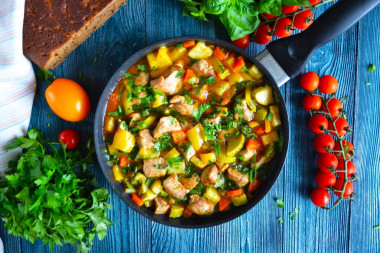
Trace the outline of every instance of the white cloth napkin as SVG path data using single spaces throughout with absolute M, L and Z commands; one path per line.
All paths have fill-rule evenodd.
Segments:
M 6 170 L 8 161 L 15 158 L 18 154 L 20 150 L 15 150 L 8 152 L 4 151 L 5 147 L 9 145 L 15 137 L 25 134 L 29 124 L 36 85 L 34 73 L 30 61 L 23 56 L 22 40 L 25 0 L 0 0 L 0 175 Z

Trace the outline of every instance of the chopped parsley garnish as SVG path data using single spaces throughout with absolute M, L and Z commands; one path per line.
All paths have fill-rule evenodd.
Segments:
M 193 77 L 189 79 L 188 82 L 188 83 L 192 85 L 196 82 L 197 78 L 195 77 Z
M 221 146 L 219 142 L 217 142 L 217 143 L 214 150 L 217 155 L 219 155 L 221 148 Z
M 268 120 L 271 121 L 273 120 L 273 114 L 269 112 L 266 117 L 267 117 Z
M 281 225 L 282 223 L 283 225 L 283 221 L 282 217 L 278 217 L 277 219 Z
M 177 156 L 179 157 L 174 157 L 166 160 L 167 164 L 167 169 L 171 169 L 176 168 L 178 169 L 178 165 L 179 167 L 184 160 L 181 156 Z
M 377 67 L 373 64 L 370 64 L 369 69 L 368 67 L 368 72 L 373 72 L 376 68 Z
M 171 136 L 167 134 L 160 137 L 158 141 L 154 144 L 154 153 L 158 153 L 159 151 L 164 150 L 173 146 L 172 140 Z
M 40 68 L 36 69 L 36 74 L 38 78 L 49 83 L 51 83 L 55 78 L 54 74 L 49 70 L 46 70 L 39 67 Z
M 184 73 L 184 70 L 182 69 L 178 69 L 178 71 L 176 75 L 176 78 L 182 77 Z
M 295 219 L 295 215 L 301 212 L 300 211 L 300 210 L 296 208 L 295 208 L 293 212 L 289 213 L 289 216 L 291 220 L 294 220 Z
M 243 72 L 247 71 L 247 67 L 245 66 L 239 71 Z
M 380 225 L 376 225 L 378 226 L 374 226 L 374 229 L 380 229 Z
M 195 119 L 198 123 L 201 117 L 202 117 L 203 113 L 211 107 L 209 104 L 202 104 L 197 108 L 199 109 L 194 109 L 192 115 Z
M 152 177 L 151 177 L 147 179 L 145 185 L 146 183 L 147 188 L 148 187 L 153 183 L 155 179 Z
M 276 199 L 276 204 L 277 208 L 281 208 L 280 209 L 284 208 L 284 203 L 283 199 L 279 198 Z
M 219 67 L 222 73 L 226 72 L 225 71 L 225 69 L 223 65 L 221 64 L 220 63 Z
M 148 73 L 148 67 L 145 65 L 141 64 L 140 63 L 137 67 L 138 70 L 142 72 Z
M 129 78 L 133 77 L 133 75 L 127 72 L 126 72 L 124 76 L 125 78 Z
M 175 48 L 179 48 L 182 47 L 182 43 L 179 43 L 175 45 Z
M 156 68 L 158 67 L 154 66 L 153 65 L 152 70 L 156 71 L 158 69 Z

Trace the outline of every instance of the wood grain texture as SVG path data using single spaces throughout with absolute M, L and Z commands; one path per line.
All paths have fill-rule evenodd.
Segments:
M 271 252 L 380 252 L 380 230 L 374 230 L 373 226 L 380 225 L 379 196 L 380 191 L 377 185 L 380 179 L 378 171 L 380 163 L 380 121 L 378 115 L 380 108 L 378 100 L 380 93 L 380 34 L 377 22 L 380 15 L 380 6 L 357 25 L 337 39 L 323 47 L 315 53 L 304 72 L 309 71 L 336 76 L 340 85 L 338 97 L 349 96 L 344 106 L 348 112 L 348 120 L 355 133 L 349 135 L 349 139 L 354 141 L 357 155 L 355 162 L 361 181 L 355 184 L 355 190 L 358 194 L 356 202 L 342 204 L 334 210 L 329 212 L 316 208 L 310 201 L 309 195 L 314 185 L 314 175 L 317 170 L 316 160 L 317 155 L 312 146 L 314 136 L 307 128 L 308 115 L 302 108 L 302 99 L 305 94 L 299 87 L 299 78 L 294 79 L 280 89 L 285 99 L 290 121 L 290 139 L 288 155 L 284 168 L 273 188 L 258 205 L 241 217 L 225 224 L 210 228 L 192 230 L 167 227 L 144 218 L 132 210 L 114 194 L 103 176 L 97 162 L 92 169 L 100 186 L 106 186 L 111 192 L 113 209 L 108 213 L 114 224 L 103 241 L 95 240 L 92 252 Z M 185 35 L 202 35 L 228 40 L 228 35 L 218 21 L 202 22 L 186 17 L 182 17 L 183 4 L 176 0 L 129 0 L 125 6 L 68 57 L 63 64 L 53 71 L 56 76 L 70 78 L 79 82 L 89 94 L 93 108 L 88 118 L 81 124 L 75 124 L 63 121 L 52 113 L 44 97 L 44 92 L 48 84 L 39 82 L 32 114 L 31 126 L 41 128 L 50 140 L 55 140 L 59 132 L 65 128 L 73 128 L 81 132 L 84 140 L 92 135 L 95 109 L 99 98 L 108 80 L 122 63 L 135 52 L 154 42 L 171 37 Z M 4 227 L 0 224 L 0 235 L 5 244 L 5 252 L 52 252 L 39 241 L 33 245 L 26 241 L 7 235 Z M 262 51 L 265 47 L 251 43 L 248 52 L 254 56 Z M 74 247 L 65 245 L 64 247 L 55 247 L 54 252 L 76 252 Z M 285 206 L 282 210 L 276 207 L 275 198 L 284 198 Z M 374 72 L 369 74 L 367 70 L 370 63 L 375 63 L 379 68 Z M 290 220 L 289 214 L 296 208 L 301 210 L 294 220 Z M 282 217 L 284 224 L 279 224 L 277 217 Z M 318 15 L 327 7 L 317 9 Z M 371 82 L 371 86 L 366 86 L 364 82 Z

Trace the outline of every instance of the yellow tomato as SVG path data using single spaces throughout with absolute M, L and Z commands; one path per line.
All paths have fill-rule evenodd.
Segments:
M 71 80 L 63 78 L 56 79 L 46 90 L 45 96 L 48 103 L 53 112 L 63 119 L 69 121 L 73 122 L 77 122 L 82 120 L 87 117 L 90 111 L 90 100 L 87 94 L 83 88 L 77 83 Z

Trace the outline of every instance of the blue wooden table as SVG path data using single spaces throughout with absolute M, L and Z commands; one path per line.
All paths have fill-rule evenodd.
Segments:
M 317 155 L 312 146 L 314 136 L 307 128 L 308 115 L 302 110 L 301 101 L 305 93 L 299 87 L 299 79 L 292 80 L 280 89 L 286 101 L 290 122 L 290 139 L 288 156 L 281 174 L 271 191 L 258 205 L 241 217 L 223 225 L 205 229 L 190 230 L 167 227 L 144 218 L 132 210 L 113 193 L 109 185 L 105 180 L 97 164 L 92 168 L 101 186 L 105 186 L 111 191 L 113 210 L 108 213 L 114 223 L 104 241 L 96 240 L 91 252 L 280 252 L 380 252 L 380 229 L 374 229 L 374 225 L 380 225 L 380 171 L 380 30 L 379 26 L 380 8 L 379 6 L 359 23 L 337 39 L 323 47 L 314 54 L 305 71 L 315 71 L 321 75 L 328 74 L 334 75 L 340 83 L 338 97 L 349 96 L 345 106 L 348 112 L 348 120 L 354 132 L 348 136 L 356 148 L 355 162 L 360 181 L 354 185 L 357 194 L 356 201 L 344 203 L 332 211 L 325 211 L 316 207 L 311 203 L 309 195 L 314 185 L 314 176 L 317 169 L 316 161 Z M 55 141 L 60 131 L 69 127 L 81 131 L 84 140 L 92 134 L 95 108 L 102 91 L 108 80 L 122 63 L 135 52 L 154 42 L 171 37 L 185 35 L 200 35 L 228 39 L 226 32 L 219 23 L 202 23 L 181 15 L 183 5 L 176 0 L 130 0 L 124 7 L 67 58 L 62 65 L 53 70 L 56 77 L 63 77 L 76 80 L 83 85 L 91 97 L 92 109 L 90 116 L 81 124 L 70 123 L 62 120 L 53 114 L 48 106 L 44 97 L 44 92 L 48 84 L 39 82 L 36 94 L 30 126 L 42 129 L 48 138 Z M 1 223 L 0 236 L 4 242 L 5 253 L 28 252 L 50 252 L 49 248 L 38 241 L 33 245 L 26 241 L 9 235 Z M 253 55 L 258 54 L 264 47 L 252 43 L 247 50 Z M 75 252 L 75 248 L 71 246 L 55 247 L 55 252 Z M 275 198 L 283 198 L 286 204 L 283 209 L 276 208 Z M 289 214 L 296 208 L 300 210 L 293 221 L 289 218 Z M 372 73 L 368 73 L 368 67 L 372 62 L 379 67 Z M 327 8 L 323 7 L 317 10 L 317 15 Z M 284 222 L 281 226 L 277 217 L 282 217 Z M 372 83 L 367 87 L 366 82 Z

